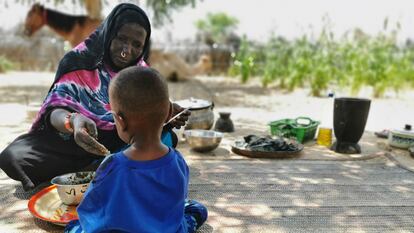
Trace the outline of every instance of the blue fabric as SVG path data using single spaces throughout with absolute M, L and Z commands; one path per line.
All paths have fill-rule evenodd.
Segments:
M 207 217 L 207 208 L 200 203 L 193 200 L 189 200 L 185 202 L 185 212 L 184 216 L 185 220 L 184 222 L 185 226 L 184 229 L 186 229 L 188 233 L 193 233 L 206 221 Z M 73 220 L 67 225 L 65 229 L 65 233 L 85 233 L 82 228 L 80 224 L 79 220 Z M 114 231 L 110 232 L 114 233 Z M 117 231 L 120 232 L 122 231 Z
M 173 132 L 169 131 L 164 131 L 161 136 L 161 140 L 163 143 L 164 144 L 169 147 L 173 147 L 172 135 L 170 134 Z
M 164 144 L 169 147 L 173 147 L 172 136 L 172 132 L 170 131 L 163 131 L 161 138 L 163 144 Z M 95 166 L 96 164 L 96 168 L 101 162 L 102 164 L 103 159 L 101 158 L 93 161 L 90 166 Z M 126 144 L 128 145 L 126 145 L 118 150 L 112 152 L 117 153 L 126 150 L 130 145 Z
M 206 207 L 200 203 L 194 200 L 187 200 L 185 203 L 185 216 L 190 216 L 194 218 L 196 222 L 196 223 L 195 227 L 198 228 L 207 220 L 208 216 L 208 212 Z
M 207 209 L 205 206 L 198 202 L 193 200 L 187 200 L 185 203 L 185 208 L 184 206 L 185 211 L 184 216 L 185 214 L 186 222 L 186 228 L 188 233 L 192 233 L 196 231 L 207 219 L 208 215 Z
M 84 231 L 90 233 L 114 230 L 129 232 L 187 232 L 188 223 L 184 215 L 185 201 L 187 197 L 189 177 L 189 170 L 185 161 L 179 152 L 170 147 L 168 153 L 159 159 L 150 161 L 136 161 L 130 160 L 121 152 L 107 157 L 102 163 L 98 169 L 95 176 L 77 209 L 80 223 Z
M 171 136 L 172 132 L 170 131 L 163 131 L 161 136 L 161 140 L 163 144 L 169 147 L 173 147 L 172 134 Z M 126 146 L 117 151 L 114 151 L 114 153 L 115 153 L 126 150 L 130 145 L 126 145 Z M 101 159 L 100 161 L 102 161 Z

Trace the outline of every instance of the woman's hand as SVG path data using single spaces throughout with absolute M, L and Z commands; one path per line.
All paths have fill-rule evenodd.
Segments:
M 189 116 L 191 115 L 191 111 L 187 111 L 185 112 L 171 122 L 170 123 L 171 127 L 174 128 L 180 129 L 181 127 L 185 125 L 188 120 Z M 180 112 L 185 110 L 184 108 L 175 103 L 172 103 L 172 115 L 173 117 Z
M 98 155 L 106 155 L 110 152 L 101 144 L 97 140 L 97 129 L 96 125 L 94 121 L 86 117 L 81 114 L 74 114 L 71 118 L 71 123 L 73 127 L 74 135 L 74 139 L 77 144 L 85 150 L 90 153 Z

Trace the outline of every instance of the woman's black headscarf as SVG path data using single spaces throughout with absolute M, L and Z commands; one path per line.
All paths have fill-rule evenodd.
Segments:
M 143 56 L 145 57 L 149 52 L 151 29 L 149 20 L 145 12 L 141 8 L 136 5 L 128 3 L 123 3 L 116 6 L 112 11 L 105 19 L 95 32 L 91 34 L 89 38 L 85 40 L 86 49 L 78 50 L 75 49 L 65 54 L 59 64 L 55 77 L 55 82 L 63 75 L 69 72 L 77 70 L 94 70 L 103 62 L 111 66 L 111 68 L 116 69 L 111 60 L 109 52 L 111 42 L 119 30 L 124 24 L 131 23 L 136 23 L 143 27 L 146 30 L 147 34 L 142 54 L 130 65 L 136 64 Z

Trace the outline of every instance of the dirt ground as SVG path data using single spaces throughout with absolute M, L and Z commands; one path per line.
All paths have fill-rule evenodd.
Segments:
M 318 98 L 308 96 L 309 90 L 303 89 L 288 93 L 276 88 L 262 88 L 259 82 L 255 80 L 243 85 L 235 78 L 201 76 L 187 82 L 169 83 L 171 100 L 177 100 L 193 97 L 214 101 L 215 120 L 221 111 L 231 112 L 231 118 L 234 122 L 236 133 L 226 134 L 219 148 L 207 154 L 195 153 L 181 140 L 178 148 L 185 156 L 194 173 L 190 194 L 204 200 L 212 210 L 212 217 L 201 232 L 232 232 L 258 232 L 254 230 L 249 231 L 244 229 L 263 229 L 259 232 L 275 232 L 266 228 L 259 228 L 267 224 L 255 225 L 246 220 L 243 212 L 232 212 L 231 208 L 239 208 L 245 196 L 250 192 L 257 190 L 255 184 L 249 184 L 245 193 L 239 193 L 238 189 L 222 189 L 227 192 L 228 200 L 234 200 L 235 205 L 228 202 L 229 207 L 223 213 L 222 200 L 218 195 L 214 201 L 216 187 L 210 185 L 224 185 L 222 173 L 239 166 L 246 170 L 237 171 L 235 175 L 246 174 L 251 175 L 254 181 L 256 169 L 264 175 L 263 180 L 268 186 L 277 179 L 284 184 L 287 175 L 278 172 L 274 173 L 272 167 L 282 166 L 287 169 L 291 166 L 300 166 L 302 172 L 308 172 L 300 179 L 295 171 L 292 176 L 299 185 L 312 180 L 311 184 L 322 184 L 328 178 L 319 178 L 319 167 L 312 171 L 312 166 L 334 166 L 345 169 L 346 166 L 361 166 L 360 174 L 365 174 L 363 168 L 365 159 L 380 166 L 390 167 L 388 163 L 404 169 L 392 171 L 392 174 L 399 174 L 404 170 L 407 177 L 411 177 L 414 170 L 414 162 L 406 151 L 388 148 L 385 140 L 381 140 L 373 136 L 373 132 L 384 129 L 402 128 L 406 124 L 414 124 L 414 111 L 413 90 L 402 93 L 397 97 L 391 93 L 385 98 L 372 100 L 365 133 L 361 141 L 363 155 L 340 155 L 318 146 L 314 142 L 306 143 L 304 153 L 296 161 L 258 160 L 253 160 L 233 154 L 230 149 L 234 140 L 248 134 L 269 134 L 269 128 L 267 123 L 274 120 L 304 116 L 321 121 L 321 125 L 332 127 L 333 109 L 333 99 L 328 97 Z M 29 129 L 35 115 L 54 78 L 54 73 L 26 72 L 12 72 L 0 75 L 0 151 L 15 138 Z M 33 230 L 33 232 L 58 232 L 58 228 L 50 226 L 45 227 L 37 221 L 33 223 L 40 229 L 32 229 L 33 222 L 24 224 L 14 222 L 17 218 L 32 219 L 26 208 L 28 193 L 22 193 L 21 187 L 15 182 L 3 177 L 0 181 L 5 201 L 15 202 L 9 208 L 18 210 L 17 215 L 0 214 L 0 232 L 19 232 L 18 229 Z M 273 212 L 269 209 L 273 204 L 259 208 L 253 199 L 249 202 L 252 206 L 253 215 L 261 216 Z M 235 187 L 249 181 L 242 178 L 229 181 Z M 263 164 L 265 171 L 250 167 L 249 163 Z M 319 190 L 318 186 L 308 186 L 320 195 L 327 191 Z M 336 96 L 346 96 L 346 91 L 335 90 Z M 235 220 L 236 225 L 229 225 L 221 219 Z M 364 92 L 358 97 L 369 97 L 369 90 Z M 265 221 L 266 217 L 257 217 L 256 222 Z M 354 180 L 344 180 L 345 183 L 354 185 Z M 269 200 L 277 198 L 278 193 L 273 193 Z M 304 178 L 307 176 L 315 176 L 314 180 Z M 332 170 L 332 177 L 337 176 L 337 172 Z M 23 198 L 16 199 L 16 195 L 23 195 Z M 384 225 L 394 223 L 386 220 Z M 338 222 L 333 222 L 334 227 L 338 227 Z M 368 173 L 367 178 L 375 180 Z M 344 166 L 339 161 L 347 161 Z M 339 181 L 345 177 L 335 177 Z M 373 168 L 375 175 L 379 172 Z M 275 205 L 271 208 L 282 208 Z M 375 186 L 367 186 L 367 190 Z M 225 231 L 231 228 L 235 231 Z M 412 195 L 410 190 L 407 195 Z M 362 198 L 358 196 L 355 200 Z M 270 181 L 265 180 L 270 177 Z
M 295 118 L 299 116 L 305 116 L 321 122 L 320 126 L 333 127 L 333 98 L 325 97 L 311 97 L 309 89 L 299 89 L 290 93 L 274 87 L 263 88 L 258 80 L 254 79 L 245 84 L 241 84 L 238 79 L 218 76 L 200 76 L 185 82 L 169 82 L 170 96 L 173 101 L 192 97 L 209 100 L 214 103 L 215 121 L 219 117 L 218 113 L 222 111 L 230 112 L 236 131 L 233 137 L 254 133 L 259 134 L 269 134 L 268 122 L 285 118 Z M 2 149 L 18 136 L 28 130 L 54 78 L 54 73 L 46 72 L 11 72 L 4 74 L 0 74 L 0 121 L 0 149 Z M 409 90 L 396 94 L 391 92 L 387 93 L 385 98 L 377 99 L 370 98 L 370 89 L 363 89 L 358 97 L 371 99 L 371 106 L 365 130 L 365 135 L 372 135 L 376 131 L 387 129 L 401 129 L 406 124 L 414 125 L 414 90 Z M 334 88 L 336 97 L 347 97 L 348 91 Z M 405 164 L 412 164 L 411 158 L 403 156 Z M 380 142 L 382 146 L 386 145 L 386 140 Z M 181 135 L 182 130 L 177 132 Z
M 332 127 L 333 105 L 333 99 L 328 97 L 322 98 L 310 97 L 308 89 L 299 89 L 291 93 L 275 88 L 262 88 L 257 79 L 242 85 L 236 78 L 201 76 L 187 82 L 170 83 L 170 94 L 173 101 L 191 97 L 212 100 L 215 105 L 214 111 L 216 120 L 220 111 L 228 111 L 232 113 L 231 118 L 236 124 L 254 123 L 266 130 L 268 122 L 284 118 L 294 118 L 300 116 L 306 116 L 316 120 L 321 121 L 321 125 Z M 0 74 L 0 109 L 2 113 L 0 117 L 0 127 L 15 125 L 12 132 L 21 132 L 26 130 L 48 90 L 54 77 L 54 73 L 28 72 L 10 72 L 6 74 Z M 391 93 L 388 97 L 380 99 L 372 99 L 369 95 L 369 91 L 362 91 L 359 97 L 371 99 L 371 106 L 366 126 L 366 131 L 376 131 L 384 129 L 398 129 L 404 127 L 404 124 L 414 124 L 413 116 L 414 112 L 414 90 L 401 92 L 397 97 Z M 0 139 L 0 145 L 4 145 L 11 141 L 5 138 L 13 138 L 14 135 L 2 132 Z M 336 90 L 336 97 L 347 97 L 346 91 Z M 27 112 L 26 116 L 22 113 Z

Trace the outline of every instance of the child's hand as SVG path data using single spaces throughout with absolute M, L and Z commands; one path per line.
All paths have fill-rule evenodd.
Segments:
M 187 111 L 185 112 L 171 122 L 170 123 L 171 127 L 174 127 L 178 129 L 185 125 L 188 120 L 189 116 L 191 115 L 191 111 Z M 172 103 L 172 115 L 174 116 L 179 113 L 185 110 L 184 108 L 175 103 Z

